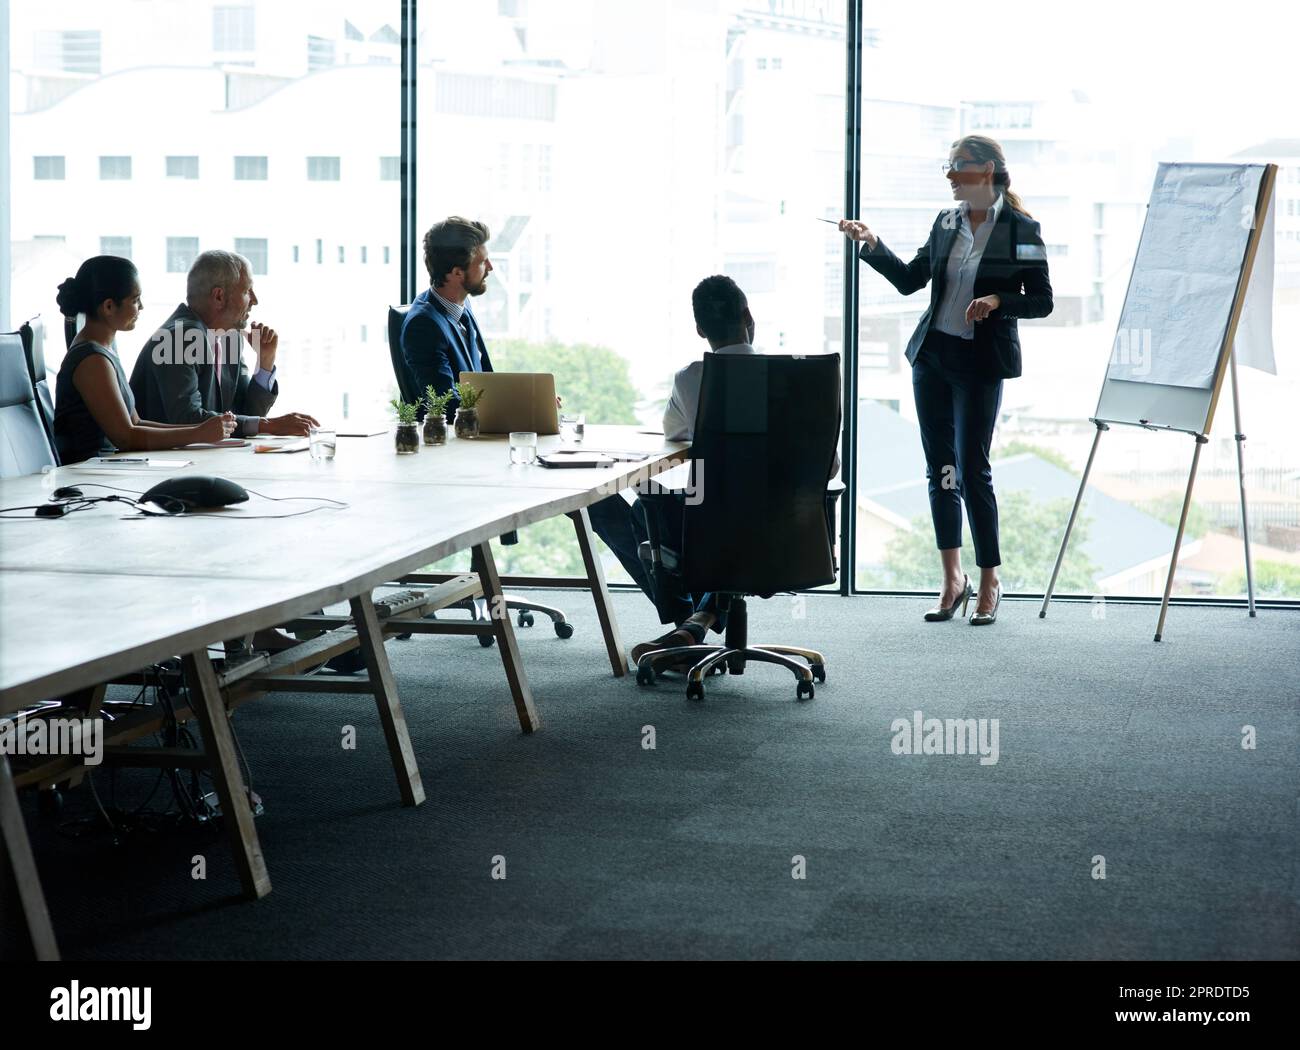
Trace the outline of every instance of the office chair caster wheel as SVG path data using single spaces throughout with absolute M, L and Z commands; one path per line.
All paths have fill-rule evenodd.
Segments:
M 412 636 L 410 632 L 396 635 L 396 639 L 400 641 L 408 641 Z
M 796 696 L 797 700 L 810 699 L 814 698 L 814 686 L 812 682 L 800 681 L 797 687 L 797 692 Z
M 478 641 L 481 647 L 485 648 L 492 647 L 494 643 L 494 637 L 490 635 L 478 635 Z
M 686 696 L 688 700 L 704 700 L 704 689 L 702 683 L 692 681 L 687 683 Z
M 636 678 L 637 684 L 641 686 L 650 686 L 655 683 L 656 677 L 653 667 L 648 664 L 647 665 L 638 667 Z
M 574 633 L 574 628 L 572 624 L 566 621 L 562 621 L 554 624 L 554 629 L 557 636 L 561 639 L 567 639 L 572 637 Z
M 825 684 L 826 680 L 826 672 L 824 664 L 811 664 L 810 669 L 814 678 L 819 683 Z
M 524 611 L 520 611 L 517 617 L 517 623 L 520 628 L 530 627 L 534 625 L 534 618 L 531 612 Z

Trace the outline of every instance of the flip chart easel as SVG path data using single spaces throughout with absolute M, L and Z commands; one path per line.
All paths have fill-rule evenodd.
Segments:
M 1161 641 L 1202 447 L 1206 444 L 1226 375 L 1231 379 L 1249 615 L 1256 615 L 1244 472 L 1244 443 L 1234 341 L 1275 185 L 1277 165 L 1160 164 L 1154 184 L 1112 354 L 1094 418 L 1095 436 L 1039 614 L 1045 618 L 1102 436 L 1113 424 L 1189 434 L 1194 440 L 1194 450 L 1154 638 Z M 1145 353 L 1159 360 L 1156 379 L 1176 378 L 1176 384 L 1135 376 L 1130 352 L 1117 365 L 1120 350 L 1131 351 L 1135 336 L 1145 344 Z M 1183 276 L 1161 262 L 1199 251 L 1197 272 Z M 1216 192 L 1220 200 L 1238 202 L 1240 211 L 1215 205 Z M 1245 235 L 1234 235 L 1234 225 Z

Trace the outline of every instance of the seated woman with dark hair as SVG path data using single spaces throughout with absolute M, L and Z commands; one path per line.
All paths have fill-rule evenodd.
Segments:
M 83 262 L 76 275 L 60 284 L 56 301 L 63 316 L 85 315 L 85 322 L 59 368 L 56 385 L 54 429 L 61 463 L 77 462 L 102 453 L 170 449 L 198 442 L 217 442 L 228 436 L 235 427 L 234 415 L 214 416 L 197 425 L 172 425 L 140 419 L 136 411 L 134 397 L 113 344 L 116 333 L 133 330 L 141 310 L 141 292 L 137 270 L 129 260 L 113 256 L 98 256 Z

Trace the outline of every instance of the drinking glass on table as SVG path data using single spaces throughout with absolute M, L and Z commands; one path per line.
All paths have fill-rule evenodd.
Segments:
M 565 443 L 581 443 L 585 435 L 585 415 L 578 413 L 562 413 L 559 418 L 559 427 L 561 440 Z
M 533 432 L 510 432 L 509 437 L 510 463 L 514 464 L 529 465 L 537 461 L 537 434 Z
M 309 427 L 309 449 L 311 457 L 314 461 L 332 460 L 335 456 L 337 440 L 337 435 L 334 430 L 317 427 Z

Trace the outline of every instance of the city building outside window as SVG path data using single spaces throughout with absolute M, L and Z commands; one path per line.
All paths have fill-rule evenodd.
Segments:
M 192 265 L 200 250 L 198 237 L 168 237 L 166 241 L 166 272 L 171 273 L 187 273 Z
M 34 164 L 34 180 L 65 180 L 65 156 L 50 155 L 48 156 L 37 156 L 33 158 Z
M 99 161 L 99 176 L 101 180 L 129 180 L 132 176 L 132 158 L 128 156 L 100 156 Z
M 199 176 L 199 158 L 195 156 L 166 156 L 166 177 L 171 178 L 190 180 L 197 180 Z
M 307 180 L 312 181 L 339 181 L 341 165 L 339 156 L 308 156 L 307 161 Z
M 268 158 L 264 156 L 234 156 L 234 178 L 239 181 L 265 181 L 268 177 Z

